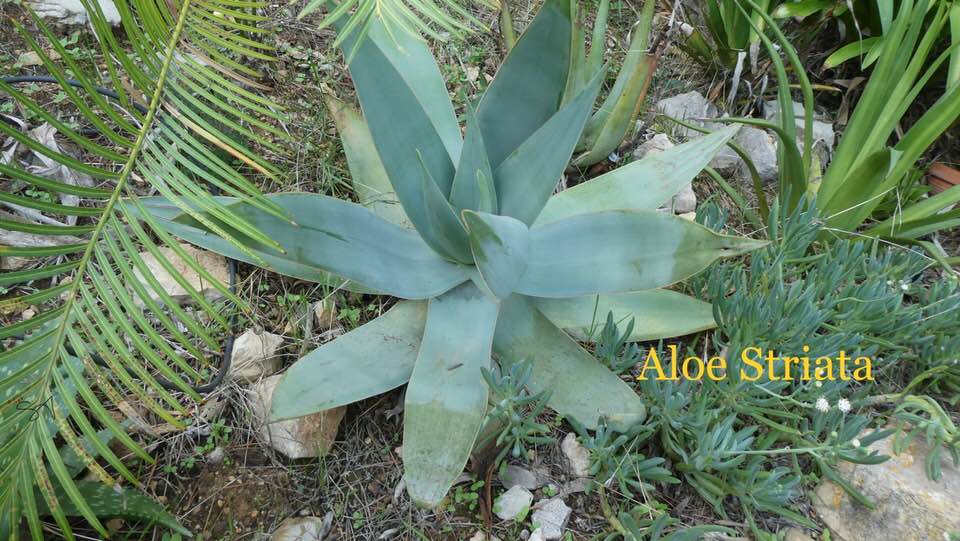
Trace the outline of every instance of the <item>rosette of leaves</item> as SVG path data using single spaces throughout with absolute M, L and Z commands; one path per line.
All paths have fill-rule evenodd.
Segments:
M 550 0 L 544 5 L 503 64 L 476 108 L 467 110 L 463 136 L 438 68 L 423 42 L 399 33 L 392 36 L 375 20 L 362 42 L 349 35 L 343 42 L 365 119 L 344 104 L 331 100 L 362 205 L 316 194 L 290 193 L 269 197 L 292 217 L 294 225 L 250 204 L 223 199 L 228 208 L 284 246 L 286 254 L 253 241 L 247 245 L 272 270 L 301 278 L 404 299 L 384 315 L 306 355 L 289 370 L 273 395 L 272 418 L 287 419 L 358 401 L 406 384 L 403 457 L 407 490 L 418 504 L 437 506 L 466 464 L 485 416 L 489 394 L 480 369 L 491 366 L 491 357 L 531 361 L 530 389 L 535 393 L 551 390 L 548 406 L 593 428 L 600 413 L 614 426 L 625 427 L 644 418 L 644 405 L 634 391 L 563 332 L 591 326 L 595 313 L 637 314 L 636 337 L 681 335 L 711 325 L 708 304 L 659 288 L 691 276 L 719 257 L 739 255 L 764 243 L 715 233 L 697 224 L 654 210 L 691 179 L 734 132 L 722 131 L 553 195 L 598 93 L 603 74 L 598 72 L 576 98 L 561 105 L 570 63 L 571 0 Z M 157 200 L 150 207 L 170 232 L 209 249 L 249 262 L 252 258 L 215 236 L 202 222 Z
M 140 212 L 143 202 L 137 195 L 154 190 L 166 196 L 172 206 L 201 219 L 217 216 L 210 226 L 240 249 L 255 257 L 233 234 L 279 249 L 279 245 L 208 195 L 209 184 L 280 220 L 284 212 L 238 173 L 239 162 L 269 175 L 274 170 L 239 141 L 254 134 L 268 147 L 276 149 L 263 135 L 278 132 L 269 121 L 278 117 L 248 60 L 270 60 L 270 48 L 257 41 L 260 1 L 117 1 L 120 28 L 111 28 L 96 2 L 81 0 L 96 38 L 95 54 L 85 59 L 69 53 L 53 31 L 34 13 L 9 23 L 40 61 L 73 121 L 67 122 L 45 107 L 46 92 L 28 93 L 16 84 L 0 80 L 0 92 L 19 107 L 57 130 L 57 149 L 37 141 L 17 125 L 0 120 L 0 136 L 54 163 L 66 173 L 56 179 L 42 176 L 27 165 L 21 152 L 0 163 L 1 202 L 14 212 L 0 214 L 0 257 L 17 265 L 0 275 L 2 317 L 0 359 L 0 537 L 45 539 L 49 533 L 39 516 L 51 516 L 65 538 L 72 539 L 70 515 L 84 518 L 103 538 L 111 535 L 98 516 L 118 516 L 149 505 L 121 485 L 140 488 L 137 477 L 119 457 L 127 453 L 149 463 L 151 456 L 113 415 L 137 402 L 146 414 L 181 428 L 206 372 L 220 352 L 222 334 L 229 329 L 227 317 L 177 271 L 178 258 L 229 299 L 240 300 L 187 255 L 182 247 L 148 215 Z M 162 287 L 146 262 L 150 257 L 181 284 L 195 306 L 187 311 Z M 76 479 L 78 462 L 103 486 Z M 29 307 L 34 317 L 21 316 Z

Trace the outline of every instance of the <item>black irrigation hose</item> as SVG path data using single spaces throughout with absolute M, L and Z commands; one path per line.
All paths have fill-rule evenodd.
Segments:
M 211 392 L 222 384 L 230 368 L 235 337 L 231 331 L 224 340 L 223 351 L 216 374 L 210 382 L 199 386 L 190 386 L 194 392 L 201 394 Z M 58 80 L 51 76 L 5 76 L 0 78 L 7 84 L 38 83 L 50 83 L 59 84 Z M 227 258 L 229 281 L 229 289 L 230 293 L 236 293 L 237 260 Z M 119 94 L 107 88 L 94 86 L 93 90 L 102 95 L 118 101 L 120 100 Z M 165 378 L 157 377 L 157 381 L 160 386 L 168 390 L 180 390 L 180 387 Z M 91 352 L 91 357 L 95 363 L 103 367 L 110 368 L 100 355 Z M 146 114 L 148 110 L 146 106 L 136 102 L 130 101 L 131 105 L 141 113 Z M 72 87 L 84 88 L 82 83 L 73 79 L 67 79 L 66 83 Z M 236 314 L 232 313 L 227 320 L 232 330 L 236 323 Z M 68 344 L 64 347 L 70 355 L 76 355 L 74 348 Z M 16 123 L 0 115 L 4 121 L 19 127 Z M 219 195 L 219 190 L 215 186 L 212 191 L 214 195 Z M 128 371 L 133 378 L 138 376 Z M 99 133 L 93 129 L 92 134 Z

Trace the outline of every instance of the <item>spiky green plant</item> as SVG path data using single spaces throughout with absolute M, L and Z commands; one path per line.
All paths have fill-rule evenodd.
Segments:
M 407 384 L 403 454 L 407 489 L 416 503 L 438 505 L 464 467 L 484 418 L 489 397 L 480 369 L 490 366 L 492 353 L 503 360 L 530 360 L 532 392 L 551 391 L 548 407 L 593 429 L 602 414 L 613 427 L 625 428 L 645 417 L 644 405 L 636 393 L 561 330 L 586 328 L 609 311 L 646 321 L 661 313 L 693 314 L 636 331 L 659 336 L 677 336 L 712 325 L 705 303 L 677 293 L 657 289 L 689 277 L 719 257 L 739 255 L 764 243 L 717 234 L 693 222 L 654 211 L 705 166 L 733 130 L 702 138 L 553 195 L 590 113 L 604 73 L 598 72 L 578 96 L 561 106 L 571 58 L 571 0 L 548 0 L 515 46 L 475 108 L 467 111 L 464 138 L 438 69 L 423 42 L 401 34 L 390 36 L 376 20 L 356 48 L 353 35 L 342 41 L 366 120 L 346 106 L 333 101 L 359 196 L 369 207 L 316 194 L 276 194 L 269 199 L 292 216 L 294 225 L 249 204 L 222 200 L 231 210 L 287 248 L 285 254 L 253 241 L 245 245 L 271 269 L 291 276 L 404 298 L 388 313 L 310 353 L 289 369 L 273 396 L 272 417 L 278 419 L 296 417 L 357 401 Z M 204 224 L 157 199 L 149 206 L 171 233 L 212 250 L 251 262 L 251 257 L 211 233 Z
M 147 462 L 152 458 L 111 414 L 133 401 L 175 427 L 184 427 L 185 399 L 200 399 L 194 388 L 219 350 L 228 319 L 175 269 L 178 258 L 229 299 L 240 300 L 187 255 L 182 247 L 145 212 L 138 194 L 154 190 L 196 217 L 214 216 L 234 233 L 279 249 L 278 245 L 208 195 L 208 183 L 279 219 L 284 211 L 263 197 L 236 169 L 237 162 L 270 174 L 274 170 L 240 142 L 256 130 L 265 146 L 276 148 L 262 136 L 269 132 L 280 133 L 268 122 L 278 116 L 246 60 L 271 60 L 270 48 L 257 41 L 260 1 L 115 1 L 122 20 L 119 30 L 110 27 L 97 2 L 82 0 L 97 40 L 98 56 L 88 62 L 68 53 L 55 33 L 29 10 L 26 17 L 38 30 L 33 31 L 14 21 L 10 23 L 56 81 L 80 126 L 62 120 L 37 100 L 44 94 L 28 95 L 15 85 L 0 81 L 0 91 L 58 131 L 58 140 L 71 142 L 80 157 L 43 145 L 15 126 L 0 121 L 0 135 L 72 172 L 67 178 L 47 178 L 29 170 L 18 153 L 0 167 L 0 177 L 10 189 L 0 194 L 0 201 L 19 214 L 0 220 L 8 245 L 0 246 L 0 256 L 18 268 L 0 274 L 3 291 L 0 363 L 0 537 L 18 539 L 23 528 L 36 540 L 49 535 L 39 515 L 51 515 L 65 538 L 73 539 L 67 515 L 83 517 L 102 537 L 110 536 L 98 516 L 111 514 L 107 501 L 77 481 L 56 443 L 64 442 L 95 477 L 119 493 L 121 482 L 140 487 L 136 476 L 98 434 L 103 429 L 131 454 Z M 155 278 L 146 262 L 148 255 L 178 280 L 196 304 L 191 313 L 177 304 Z M 207 222 L 240 249 L 247 249 L 225 230 Z M 108 98 L 98 87 L 107 85 L 117 98 Z M 32 307 L 33 317 L 10 317 Z M 45 192 L 50 198 L 30 197 L 31 190 Z M 85 175 L 90 185 L 68 181 Z M 56 51 L 62 63 L 50 59 Z

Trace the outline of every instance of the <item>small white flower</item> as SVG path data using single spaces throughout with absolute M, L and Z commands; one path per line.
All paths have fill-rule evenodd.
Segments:
M 851 445 L 855 448 L 859 448 L 861 447 L 861 443 L 859 439 L 855 438 L 852 440 L 851 441 Z
M 830 404 L 825 398 L 821 397 L 816 400 L 815 407 L 819 411 L 825 413 L 830 410 Z
M 841 398 L 837 404 L 838 409 L 843 413 L 848 413 L 851 409 L 851 403 L 845 398 Z
M 908 291 L 910 286 L 906 283 L 902 283 L 900 286 L 901 290 L 906 291 Z
M 819 388 L 822 387 L 823 384 L 822 381 L 815 381 L 815 387 Z

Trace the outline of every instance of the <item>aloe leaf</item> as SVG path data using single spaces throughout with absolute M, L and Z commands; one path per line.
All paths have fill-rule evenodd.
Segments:
M 639 210 L 614 210 L 574 216 L 532 228 L 529 264 L 516 290 L 523 294 L 538 297 L 564 298 L 604 293 L 619 293 L 664 287 L 697 273 L 718 258 L 738 255 L 765 245 L 765 241 L 720 235 L 694 222 L 655 211 Z
M 388 83 L 400 84 L 412 94 L 418 106 L 426 116 L 447 152 L 451 163 L 456 163 L 459 159 L 462 141 L 459 125 L 443 77 L 427 44 L 420 36 L 409 32 L 390 32 L 379 17 L 373 17 L 366 37 L 360 41 L 360 45 L 349 63 L 351 74 L 359 93 L 360 87 L 355 70 L 359 67 L 367 67 L 372 63 L 381 63 L 380 57 L 390 65 L 390 74 L 385 72 L 379 82 L 387 92 L 377 94 L 382 99 L 396 89 L 389 87 Z M 343 51 L 350 51 L 356 36 L 352 35 L 345 38 Z M 390 79 L 398 75 L 400 80 Z
M 496 191 L 498 195 L 500 214 L 514 217 L 527 224 L 532 224 L 553 192 L 568 163 L 598 94 L 606 69 L 596 74 L 584 90 L 573 100 L 567 104 L 514 151 L 494 172 Z
M 537 298 L 535 303 L 540 312 L 555 325 L 576 339 L 583 341 L 593 341 L 603 328 L 608 314 L 612 313 L 613 320 L 621 333 L 633 321 L 632 331 L 627 339 L 632 342 L 654 340 L 687 335 L 716 327 L 711 304 L 671 290 L 656 289 L 616 295 L 597 295 L 559 299 Z
M 602 109 L 596 114 L 602 119 L 595 125 L 588 124 L 586 131 L 588 137 L 586 142 L 588 150 L 576 157 L 575 164 L 582 167 L 598 163 L 617 150 L 632 127 L 636 125 L 636 121 L 658 62 L 658 55 L 650 55 L 645 54 L 631 75 L 629 81 L 609 112 Z
M 418 153 L 444 198 L 448 197 L 455 171 L 454 165 L 459 159 L 459 143 L 454 157 L 447 148 L 434 119 L 428 111 L 427 96 L 419 95 L 433 78 L 442 86 L 442 80 L 428 51 L 423 52 L 427 57 L 409 52 L 400 58 L 410 60 L 406 63 L 398 62 L 397 52 L 388 47 L 381 47 L 375 39 L 363 39 L 357 46 L 349 66 L 365 118 L 382 163 L 399 200 L 412 223 L 425 236 L 431 236 L 431 224 L 421 190 L 421 165 L 417 159 Z M 371 37 L 376 34 L 381 23 L 374 19 Z M 351 50 L 354 36 L 344 42 L 345 50 Z M 442 100 L 449 104 L 445 91 Z
M 470 245 L 474 260 L 485 285 L 498 298 L 503 299 L 511 294 L 519 281 L 526 268 L 530 244 L 529 228 L 524 223 L 509 217 L 469 211 L 463 211 L 463 217 L 468 229 Z
M 663 152 L 649 155 L 639 160 L 551 196 L 534 224 L 538 225 L 579 214 L 616 209 L 655 209 L 666 202 L 684 186 L 692 181 L 714 156 L 738 132 L 739 126 L 730 126 L 674 147 Z
M 422 343 L 406 393 L 403 445 L 404 478 L 411 498 L 419 505 L 433 508 L 440 503 L 467 463 L 485 416 L 488 391 L 480 370 L 489 366 L 493 336 L 500 304 L 484 294 L 470 282 L 430 301 Z
M 571 0 L 547 0 L 510 52 L 478 105 L 477 116 L 487 147 L 490 164 L 495 169 L 518 147 L 553 116 L 559 108 L 568 76 L 571 51 Z
M 588 122 L 577 148 L 581 153 L 576 160 L 576 164 L 582 166 L 590 165 L 603 160 L 617 148 L 629 131 L 635 124 L 658 62 L 659 53 L 648 54 L 649 36 L 656 2 L 652 1 L 645 2 L 639 23 L 633 30 L 633 36 L 619 72 L 612 88 L 600 107 Z M 592 47 L 591 52 L 592 61 L 587 63 L 595 70 L 600 68 L 599 58 L 593 56 L 597 47 Z M 603 36 L 597 36 L 595 28 L 594 43 Z M 603 46 L 599 47 L 602 55 Z M 605 9 L 601 5 L 600 12 Z M 598 25 L 600 15 L 598 11 Z
M 450 259 L 464 263 L 472 263 L 470 248 L 465 229 L 455 210 L 441 192 L 426 166 L 422 160 L 422 156 L 417 156 L 421 158 L 421 189 L 427 221 L 426 227 L 419 229 L 421 236 L 426 243 L 439 253 Z
M 571 417 L 590 429 L 595 429 L 601 416 L 606 418 L 609 426 L 617 430 L 624 430 L 645 418 L 646 411 L 642 400 L 627 384 L 601 364 L 572 339 L 557 328 L 532 305 L 533 299 L 514 294 L 502 303 L 494 341 L 494 350 L 502 364 L 527 360 L 531 363 L 532 374 L 528 384 L 532 392 L 550 391 L 548 406 L 563 416 Z
M 495 189 L 493 185 L 493 175 L 488 158 L 486 147 L 475 113 L 472 109 L 468 108 L 464 144 L 450 194 L 450 203 L 459 210 L 465 209 L 496 213 L 497 209 Z
M 413 227 L 399 202 L 378 154 L 368 127 L 358 111 L 333 96 L 324 96 L 326 104 L 331 113 L 341 139 L 351 175 L 351 183 L 360 203 L 382 218 L 392 223 L 409 228 Z
M 175 517 L 168 513 L 161 504 L 133 489 L 118 486 L 112 487 L 96 481 L 87 481 L 82 480 L 73 482 L 79 493 L 93 512 L 100 517 L 116 517 L 146 521 L 188 537 L 192 536 L 191 532 L 180 524 Z M 58 486 L 55 490 L 61 512 L 67 516 L 82 516 L 82 512 L 71 498 L 67 496 Z M 37 498 L 38 510 L 42 515 L 51 513 L 45 498 Z
M 401 301 L 386 313 L 358 328 L 323 345 L 304 356 L 288 369 L 273 394 L 270 417 L 273 421 L 303 416 L 348 404 L 387 392 L 404 384 L 409 380 L 414 367 L 426 320 L 426 302 Z
M 292 225 L 248 204 L 235 202 L 232 198 L 218 198 L 240 217 L 275 239 L 282 240 L 287 252 L 281 254 L 261 245 L 248 243 L 247 248 L 261 257 L 267 264 L 264 268 L 294 277 L 326 284 L 336 284 L 336 276 L 357 282 L 367 290 L 409 299 L 426 299 L 440 294 L 469 279 L 466 268 L 443 259 L 427 246 L 416 232 L 390 223 L 357 204 L 317 194 L 299 193 L 283 193 L 267 197 L 285 210 L 297 225 Z M 252 259 L 184 214 L 171 215 L 169 204 L 161 198 L 146 198 L 143 205 L 166 230 L 187 241 L 225 256 L 255 264 Z

